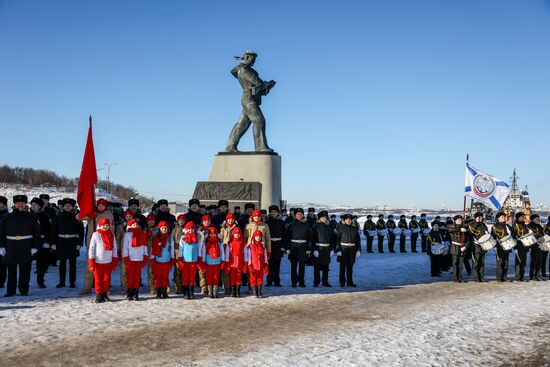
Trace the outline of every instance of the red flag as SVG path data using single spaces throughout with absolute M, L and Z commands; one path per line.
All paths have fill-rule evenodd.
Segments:
M 97 174 L 93 141 L 92 134 L 92 119 L 90 115 L 89 122 L 89 128 L 86 145 L 78 187 L 77 200 L 80 209 L 79 216 L 80 220 L 85 217 L 92 218 L 96 217 L 95 208 L 95 185 L 98 181 Z

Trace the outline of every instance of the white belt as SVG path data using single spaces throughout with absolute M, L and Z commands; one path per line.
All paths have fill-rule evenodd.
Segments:
M 330 244 L 326 243 L 317 243 L 316 245 L 320 247 L 330 247 Z
M 459 246 L 462 246 L 464 244 L 456 242 L 452 242 L 452 244 Z
M 23 236 L 6 236 L 7 239 L 12 240 L 22 240 L 31 239 L 34 237 L 31 235 L 27 235 Z
M 274 241 L 280 241 L 283 239 L 281 238 L 271 238 L 272 243 Z
M 78 235 L 76 234 L 58 234 L 58 237 L 63 238 L 78 238 Z
M 355 247 L 355 244 L 351 243 L 341 243 L 341 246 L 348 247 Z
M 291 240 L 291 242 L 298 243 L 305 243 L 308 241 L 304 240 L 293 240 L 295 239 Z
M 40 238 L 45 238 L 45 235 L 41 235 Z

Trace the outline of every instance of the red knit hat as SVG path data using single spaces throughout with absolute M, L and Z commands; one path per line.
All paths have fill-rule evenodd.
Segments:
M 177 216 L 177 220 L 180 221 L 178 220 L 183 220 L 187 222 L 187 218 L 185 214 L 181 214 Z
M 164 221 L 160 221 L 157 226 L 159 230 L 161 227 L 165 227 L 170 228 L 170 226 L 168 222 Z
M 235 219 L 235 218 L 234 214 L 230 213 L 226 215 L 226 221 L 230 219 L 236 220 Z
M 194 222 L 192 221 L 190 221 L 185 224 L 184 228 L 189 230 L 192 229 L 196 229 L 196 226 Z
M 96 205 L 104 205 L 106 208 L 108 205 L 108 203 L 106 199 L 102 198 L 100 198 L 99 200 L 98 198 Z
M 150 213 L 151 214 L 147 215 L 146 220 L 147 222 L 152 221 L 156 221 L 156 218 L 154 214 Z
M 253 217 L 256 216 L 262 217 L 262 213 L 261 210 L 257 209 L 253 211 L 251 216 Z
M 209 227 L 208 232 L 209 236 L 217 236 L 218 232 L 218 231 L 214 226 L 210 226 L 212 227 Z
M 130 211 L 132 210 L 127 209 L 123 214 L 125 218 L 128 215 L 132 216 L 133 219 L 134 216 L 134 212 Z
M 201 219 L 201 223 L 205 221 L 205 220 L 209 220 L 210 222 L 212 221 L 212 217 L 209 215 L 203 215 Z
M 128 227 L 130 227 L 134 224 L 138 223 L 139 222 L 135 219 L 133 218 L 129 220 L 127 224 Z
M 98 222 L 98 226 L 100 227 L 106 224 L 109 225 L 111 224 L 110 220 L 111 219 L 103 217 L 105 218 L 101 218 Z

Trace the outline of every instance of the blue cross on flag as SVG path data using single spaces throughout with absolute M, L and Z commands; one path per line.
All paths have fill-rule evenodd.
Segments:
M 467 162 L 466 166 L 465 187 L 465 195 L 472 198 L 477 201 L 487 204 L 497 210 L 500 210 L 506 199 L 510 191 L 509 186 L 506 182 L 502 181 L 497 178 L 472 167 Z

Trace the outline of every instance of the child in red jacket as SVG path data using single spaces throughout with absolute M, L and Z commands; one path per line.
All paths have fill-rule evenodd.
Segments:
M 175 262 L 174 242 L 169 230 L 170 227 L 168 222 L 164 221 L 160 221 L 158 225 L 159 232 L 153 239 L 151 255 L 155 279 L 156 297 L 158 299 L 162 298 L 164 299 L 168 298 L 167 291 L 169 284 L 169 274 Z
M 253 290 L 253 294 L 258 298 L 263 296 L 263 277 L 268 274 L 268 260 L 267 251 L 263 239 L 263 234 L 260 230 L 256 230 L 253 234 L 249 247 L 250 255 L 248 262 L 248 270 L 250 274 L 250 284 Z
M 110 285 L 111 274 L 116 268 L 118 260 L 118 253 L 117 244 L 113 233 L 110 229 L 111 223 L 108 218 L 101 218 L 98 223 L 98 227 L 97 231 L 93 233 L 90 243 L 88 253 L 88 258 L 89 270 L 94 274 L 94 278 L 96 294 L 96 303 L 101 303 L 110 300 L 108 296 Z
M 230 293 L 231 297 L 241 297 L 240 293 L 241 279 L 242 273 L 246 265 L 245 261 L 245 244 L 242 231 L 237 225 L 230 231 L 230 238 L 228 244 L 228 250 L 229 252 L 228 261 L 225 266 L 230 278 Z
M 141 270 L 147 263 L 148 258 L 147 247 L 147 237 L 146 232 L 142 231 L 137 220 L 135 219 L 130 219 L 127 224 L 127 231 L 124 236 L 123 242 L 122 255 L 127 271 L 127 283 L 126 287 L 127 291 L 127 300 L 139 300 L 139 288 L 140 284 Z

